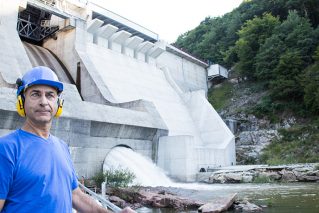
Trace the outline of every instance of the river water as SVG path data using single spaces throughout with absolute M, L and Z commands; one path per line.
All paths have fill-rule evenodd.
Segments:
M 127 168 L 133 172 L 136 176 L 135 184 L 146 186 L 165 186 L 168 191 L 181 196 L 185 197 L 209 202 L 221 198 L 229 196 L 236 192 L 239 200 L 247 199 L 248 201 L 263 207 L 263 212 L 270 213 L 319 213 L 319 183 L 275 183 L 253 184 L 247 184 L 243 183 L 239 184 L 210 184 L 188 183 L 177 183 L 170 180 L 161 169 L 156 166 L 151 160 L 129 149 L 122 147 L 117 147 L 110 152 L 105 160 L 108 164 L 104 164 L 104 169 L 111 167 L 115 167 Z M 140 213 L 169 213 L 182 212 L 170 209 L 159 209 L 141 208 L 136 211 Z M 183 211 L 191 213 L 198 211 Z
M 283 184 L 182 184 L 178 187 L 169 187 L 168 190 L 182 196 L 209 202 L 222 197 L 227 197 L 236 192 L 240 200 L 246 199 L 253 203 L 263 207 L 263 212 L 268 213 L 319 213 L 319 183 L 285 183 Z M 137 212 L 144 213 L 169 213 L 182 212 L 170 209 L 156 209 L 142 208 L 137 210 Z M 191 213 L 198 211 L 183 211 Z M 227 211 L 231 213 L 236 211 Z

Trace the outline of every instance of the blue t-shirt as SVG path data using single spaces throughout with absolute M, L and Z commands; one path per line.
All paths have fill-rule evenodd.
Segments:
M 0 138 L 0 199 L 6 200 L 3 208 L 1 212 L 30 212 L 34 213 L 39 212 L 72 212 L 72 191 L 77 188 L 77 180 L 67 145 L 61 140 L 51 135 L 47 140 L 31 133 L 19 129 L 6 136 Z

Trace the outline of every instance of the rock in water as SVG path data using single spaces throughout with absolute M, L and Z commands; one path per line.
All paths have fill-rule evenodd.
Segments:
M 224 211 L 225 211 L 233 204 L 237 197 L 237 193 L 236 193 L 226 198 L 224 198 L 208 203 L 205 204 L 198 209 L 198 212 L 207 213 L 218 213 Z
M 254 204 L 249 202 L 250 201 L 244 201 L 234 206 L 234 209 L 237 211 L 252 212 L 256 212 L 264 210 L 260 207 Z

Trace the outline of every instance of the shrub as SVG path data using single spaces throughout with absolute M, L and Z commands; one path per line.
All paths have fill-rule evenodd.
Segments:
M 265 163 L 273 165 L 281 164 L 302 163 L 310 163 L 319 162 L 319 158 L 318 154 L 319 150 L 319 143 L 318 145 L 319 137 L 319 130 L 318 121 L 314 120 L 303 124 L 295 125 L 287 129 L 280 129 L 279 132 L 281 136 L 280 138 L 272 141 L 262 152 L 261 159 L 261 163 Z
M 130 171 L 127 169 L 120 168 L 114 169 L 115 168 L 110 168 L 104 173 L 101 171 L 95 174 L 92 178 L 97 186 L 100 187 L 101 187 L 102 182 L 106 181 L 106 184 L 112 187 L 126 187 L 130 184 L 132 183 L 135 178 L 135 174 Z
M 253 183 L 270 183 L 274 182 L 274 180 L 268 176 L 263 175 L 259 175 L 257 176 L 253 179 Z
M 92 178 L 96 185 L 96 186 L 100 188 L 103 181 L 104 183 L 105 179 L 105 176 L 102 171 L 98 172 L 92 177 Z
M 135 174 L 127 169 L 120 168 L 114 169 L 115 168 L 111 168 L 105 172 L 106 181 L 107 185 L 114 187 L 126 187 L 130 184 L 132 183 L 136 176 L 135 175 Z

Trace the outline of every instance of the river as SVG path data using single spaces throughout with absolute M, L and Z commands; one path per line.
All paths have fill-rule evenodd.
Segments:
M 182 184 L 178 187 L 167 187 L 168 190 L 182 196 L 205 201 L 210 201 L 222 197 L 228 196 L 234 193 L 238 193 L 238 200 L 246 199 L 253 203 L 263 207 L 263 212 L 268 213 L 319 213 L 319 183 L 285 183 L 281 184 L 276 183 L 266 184 Z M 141 208 L 136 211 L 140 213 L 169 213 L 182 212 L 170 209 L 157 209 Z M 198 211 L 185 211 L 184 212 L 194 213 Z M 236 211 L 227 211 L 231 213 Z
M 104 169 L 108 167 L 126 167 L 136 175 L 136 184 L 144 186 L 166 186 L 167 190 L 178 195 L 208 202 L 218 198 L 229 196 L 234 193 L 238 193 L 238 199 L 241 200 L 246 199 L 251 202 L 260 206 L 264 206 L 263 212 L 268 213 L 319 213 L 319 183 L 278 183 L 250 184 L 246 183 L 236 184 L 211 184 L 189 183 L 177 183 L 169 179 L 162 170 L 157 167 L 151 160 L 129 149 L 122 147 L 117 147 L 110 152 L 105 162 Z M 181 212 L 171 209 L 152 209 L 144 207 L 136 211 L 140 213 L 170 213 Z M 191 213 L 196 211 L 183 211 Z

